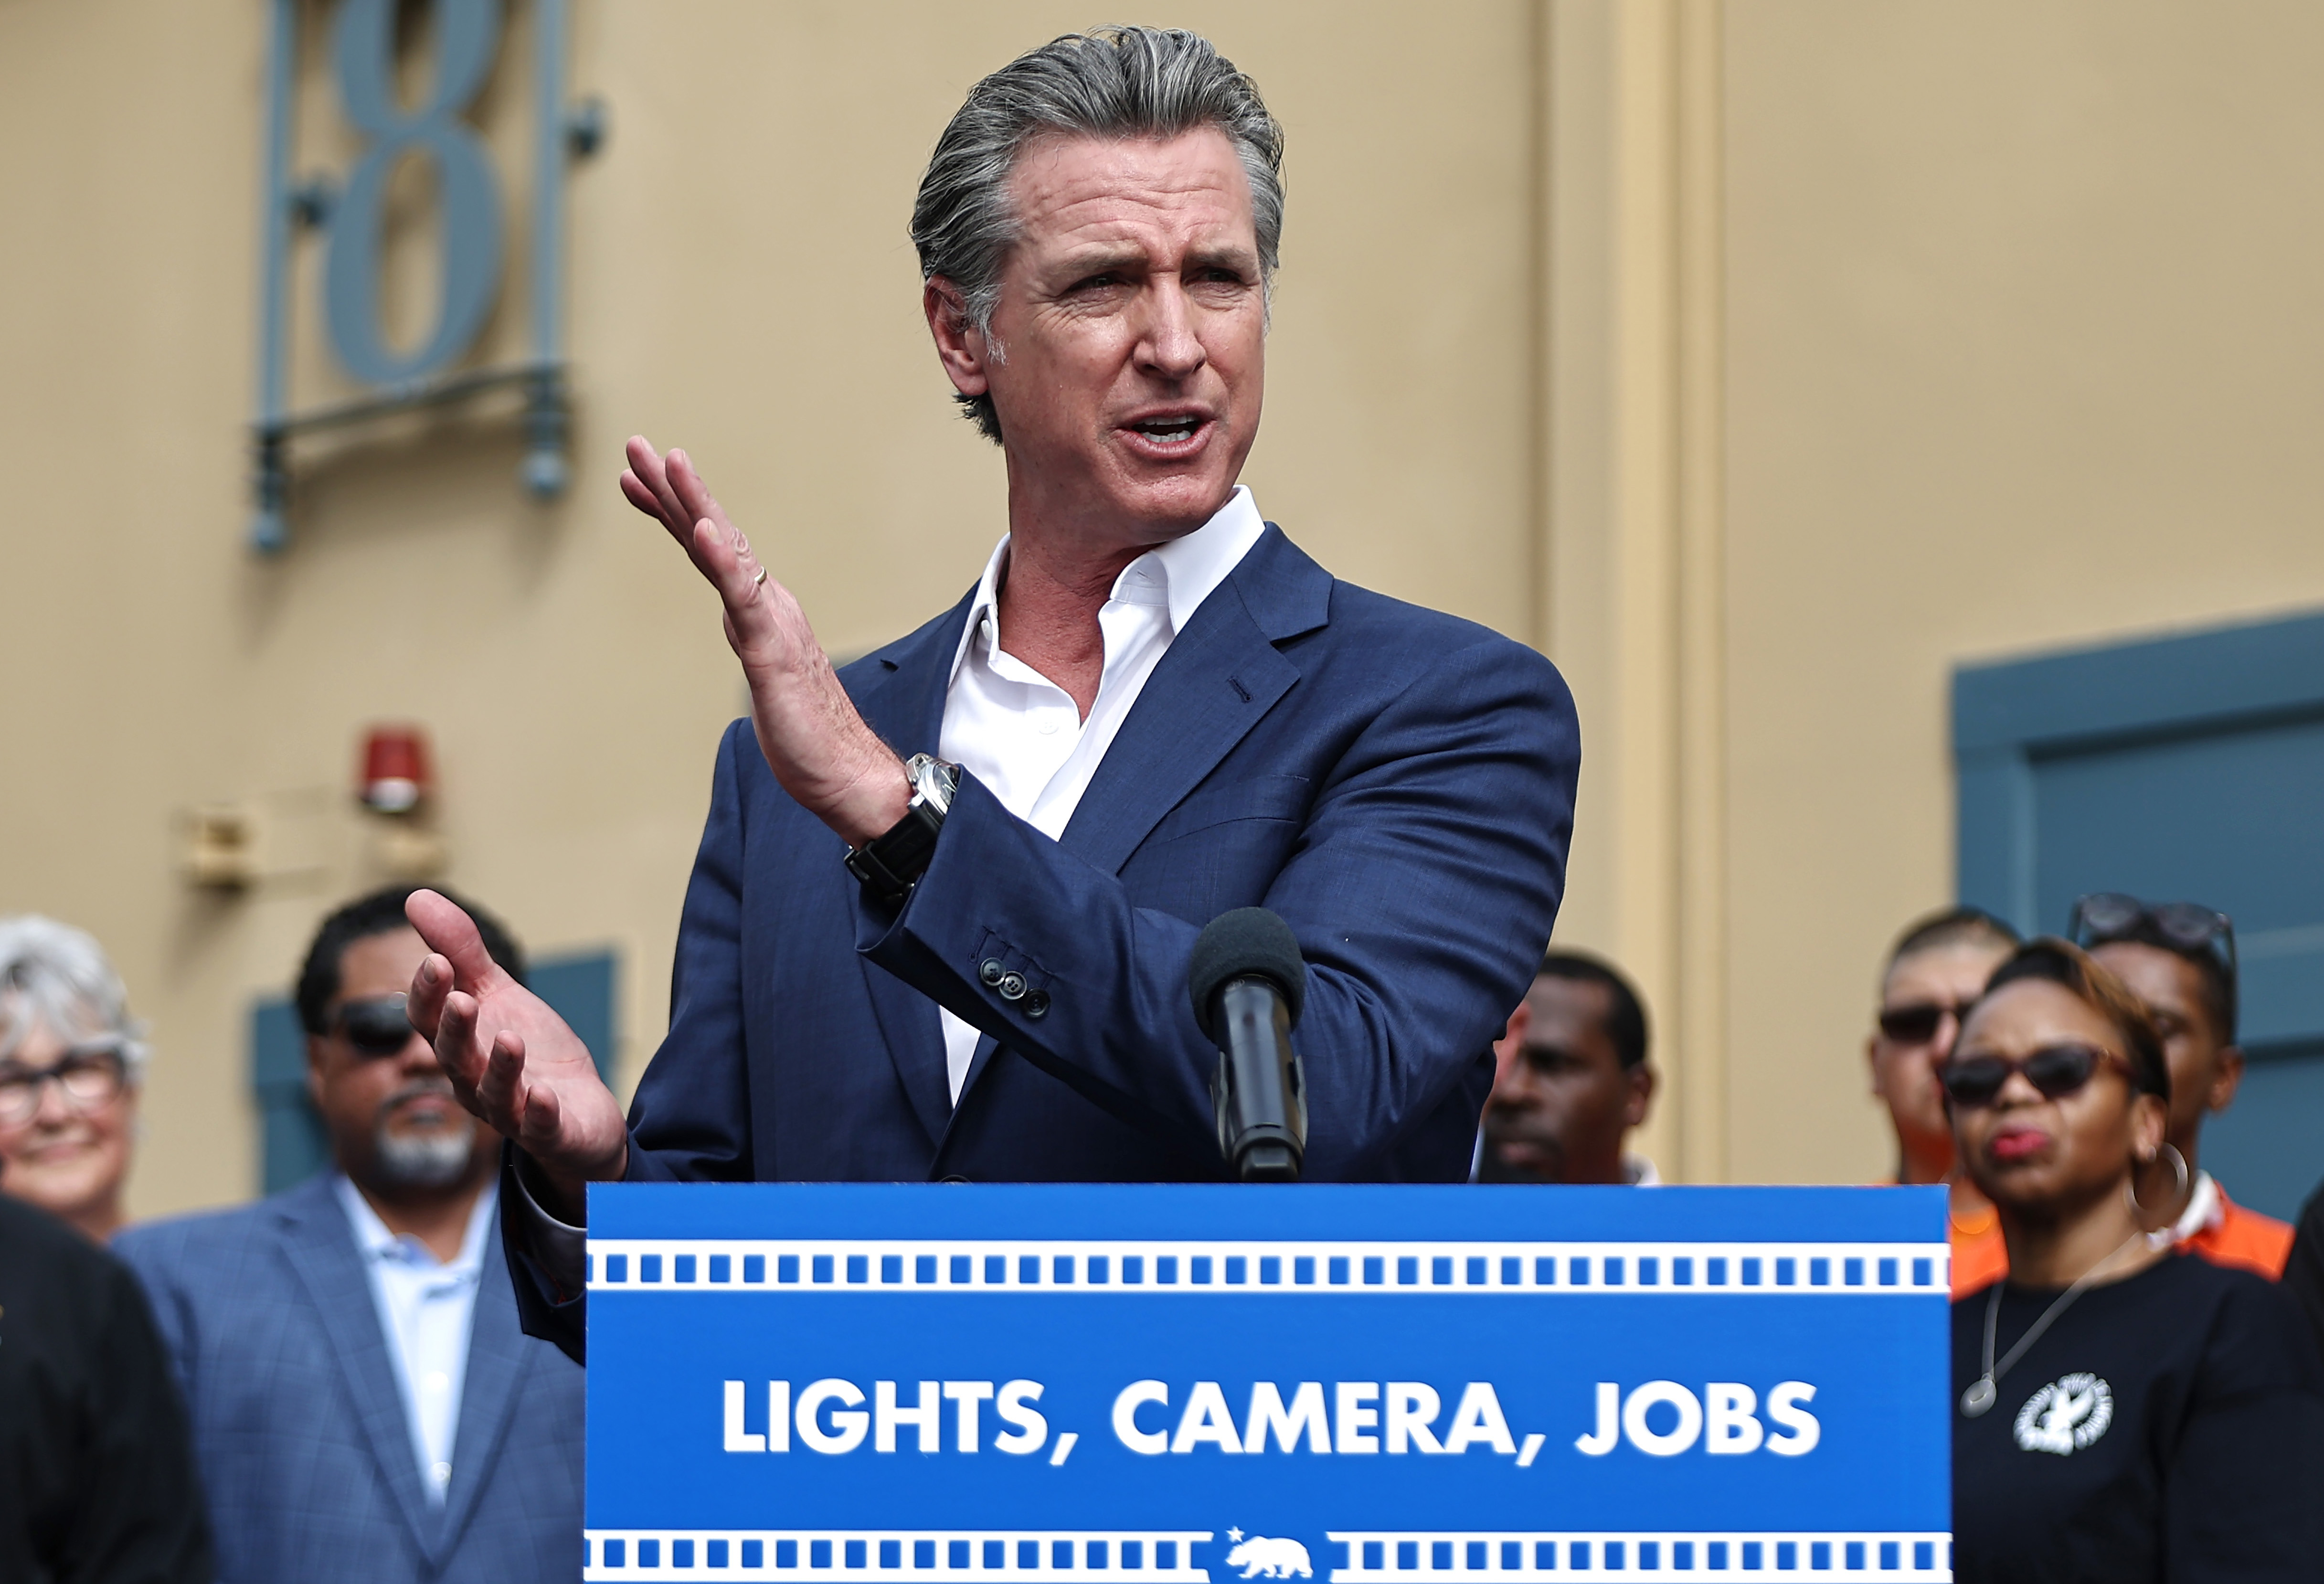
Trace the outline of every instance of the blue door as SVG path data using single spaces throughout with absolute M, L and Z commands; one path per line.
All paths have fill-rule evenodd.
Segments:
M 1954 738 L 1960 774 L 1960 898 L 1998 912 L 2028 931 L 2061 931 L 2075 897 L 2102 889 L 2216 906 L 2235 918 L 2242 967 L 2241 1038 L 2251 1060 L 2236 1104 L 2204 1127 L 2202 1161 L 2241 1202 L 2289 1220 L 2324 1174 L 2324 616 L 2304 618 L 1960 669 L 1954 680 Z

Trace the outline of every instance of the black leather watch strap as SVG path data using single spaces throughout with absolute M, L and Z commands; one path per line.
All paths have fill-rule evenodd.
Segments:
M 904 817 L 885 833 L 846 854 L 845 863 L 873 899 L 891 907 L 900 903 L 929 866 L 957 778 L 958 768 L 927 755 L 915 755 L 905 767 L 915 792 Z
M 847 854 L 845 864 L 874 898 L 890 907 L 901 901 L 931 863 L 944 816 L 929 804 L 917 799 L 901 820 L 881 836 Z

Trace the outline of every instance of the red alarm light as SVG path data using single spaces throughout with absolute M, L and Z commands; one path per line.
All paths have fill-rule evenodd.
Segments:
M 412 811 L 429 792 L 432 781 L 426 734 L 420 728 L 410 724 L 371 727 L 365 734 L 357 788 L 358 799 L 374 811 L 398 815 Z

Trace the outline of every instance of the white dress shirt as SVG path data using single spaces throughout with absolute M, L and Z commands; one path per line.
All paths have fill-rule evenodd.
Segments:
M 444 1264 L 417 1238 L 392 1233 L 348 1179 L 339 1174 L 334 1184 L 352 1227 L 397 1377 L 423 1487 L 433 1504 L 442 1505 L 448 1488 L 475 1306 L 484 1257 L 484 1239 L 493 1229 L 498 1183 L 488 1183 L 473 1210 L 456 1257 Z
M 942 722 L 938 756 L 964 767 L 1011 813 L 1055 840 L 1061 836 L 1142 688 L 1175 638 L 1262 536 L 1266 526 L 1247 487 L 1240 486 L 1201 529 L 1142 555 L 1121 571 L 1099 614 L 1104 657 L 1099 692 L 1085 721 L 1066 692 L 1010 653 L 999 624 L 998 596 L 1006 576 L 1010 540 L 1005 535 L 987 563 L 956 649 Z M 959 1099 L 980 1034 L 973 1027 L 945 1009 L 941 1013 L 951 1096 Z

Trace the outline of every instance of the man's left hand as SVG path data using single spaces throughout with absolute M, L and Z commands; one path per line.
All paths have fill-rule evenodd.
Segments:
M 893 827 L 908 812 L 910 790 L 901 761 L 857 714 L 793 594 L 768 573 L 706 488 L 684 451 L 674 447 L 664 457 L 642 437 L 631 437 L 621 487 L 632 506 L 660 521 L 723 600 L 726 637 L 742 666 L 750 693 L 755 733 L 763 756 L 784 790 L 855 848 Z

